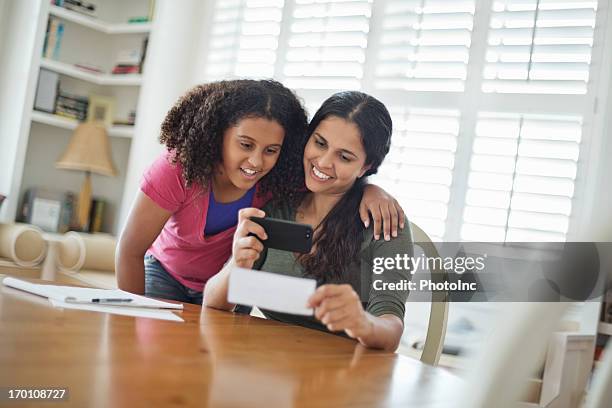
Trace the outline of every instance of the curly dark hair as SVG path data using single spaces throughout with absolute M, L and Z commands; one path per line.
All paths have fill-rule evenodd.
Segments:
M 182 175 L 187 186 L 194 183 L 207 187 L 217 166 L 222 160 L 222 145 L 224 132 L 244 118 L 263 118 L 275 121 L 283 128 L 285 135 L 279 158 L 275 166 L 260 182 L 258 191 L 260 195 L 265 196 L 271 193 L 273 202 L 282 199 L 293 202 L 297 199 L 299 190 L 304 187 L 304 178 L 302 160 L 303 151 L 307 138 L 307 119 L 305 110 L 295 94 L 279 82 L 272 80 L 256 80 L 241 79 L 214 82 L 196 86 L 189 91 L 170 109 L 161 126 L 160 142 L 170 151 L 173 163 L 180 163 L 182 167 Z
M 342 278 L 350 263 L 358 258 L 364 235 L 364 227 L 359 214 L 359 206 L 362 198 L 366 177 L 376 173 L 390 148 L 392 129 L 392 120 L 386 107 L 377 99 L 364 93 L 355 91 L 338 92 L 326 100 L 315 114 L 309 125 L 308 133 L 312 134 L 321 121 L 329 117 L 338 117 L 355 124 L 359 130 L 366 155 L 366 164 L 371 166 L 341 198 L 322 221 L 315 233 L 314 243 L 316 247 L 315 253 L 301 255 L 298 259 L 304 267 L 307 274 L 315 278 L 320 283 Z

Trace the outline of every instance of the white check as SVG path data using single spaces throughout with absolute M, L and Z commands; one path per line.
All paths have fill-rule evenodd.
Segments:
M 307 300 L 316 290 L 316 281 L 312 279 L 299 278 L 272 273 L 239 268 L 235 268 L 230 272 L 228 295 L 228 302 L 248 306 L 253 306 L 278 312 L 309 316 L 313 314 L 313 310 L 307 307 Z

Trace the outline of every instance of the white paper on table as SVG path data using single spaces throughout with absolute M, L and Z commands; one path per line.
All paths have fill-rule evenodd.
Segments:
M 117 289 L 99 289 L 52 285 L 37 284 L 11 277 L 6 277 L 1 281 L 4 285 L 49 298 L 60 302 L 93 305 L 100 305 L 97 303 L 92 303 L 92 299 L 99 299 L 120 298 L 131 299 L 131 301 L 118 303 L 112 307 L 130 307 L 165 309 L 183 309 L 183 304 L 178 304 L 156 300 Z
M 241 268 L 235 268 L 230 272 L 228 295 L 228 302 L 242 305 L 253 306 L 278 312 L 309 316 L 313 314 L 313 310 L 307 307 L 307 300 L 316 290 L 316 281 L 312 279 L 301 278 Z
M 63 302 L 59 300 L 49 299 L 50 303 L 55 307 L 59 307 L 67 309 L 71 309 L 93 311 L 104 313 L 108 313 L 128 316 L 149 318 L 173 321 L 184 322 L 182 318 L 176 315 L 169 310 L 134 307 L 129 307 L 101 305 Z

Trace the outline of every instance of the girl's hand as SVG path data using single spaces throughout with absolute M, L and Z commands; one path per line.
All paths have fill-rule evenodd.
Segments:
M 351 285 L 345 284 L 340 285 L 334 284 L 327 284 L 319 287 L 309 299 L 308 305 L 315 309 L 315 317 L 325 324 L 328 330 L 333 331 L 344 331 L 352 338 L 359 339 L 370 335 L 373 329 L 373 324 L 364 310 L 358 294 L 354 290 Z
M 232 249 L 232 257 L 236 266 L 250 269 L 258 258 L 264 247 L 261 241 L 267 239 L 267 235 L 263 227 L 249 219 L 249 217 L 265 217 L 265 212 L 255 208 L 243 208 L 239 212 L 238 224 L 234 235 Z M 255 234 L 256 236 L 250 235 L 248 234 Z
M 366 228 L 369 226 L 369 212 L 372 216 L 373 222 L 374 237 L 377 241 L 380 237 L 380 233 L 384 230 L 384 239 L 388 241 L 392 237 L 397 237 L 398 226 L 403 229 L 404 227 L 404 211 L 396 200 L 384 190 L 376 185 L 369 184 L 365 186 L 359 210 L 361 218 Z

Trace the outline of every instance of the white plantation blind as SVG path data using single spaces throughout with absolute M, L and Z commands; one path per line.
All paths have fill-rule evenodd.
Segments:
M 596 108 L 597 71 L 603 69 L 601 62 L 604 27 L 596 27 L 597 21 L 605 21 L 603 2 L 588 0 L 216 0 L 212 15 L 205 80 L 238 77 L 274 77 L 297 92 L 312 115 L 327 96 L 339 89 L 362 90 L 375 96 L 388 106 L 394 121 L 392 148 L 378 174 L 372 179 L 397 197 L 410 218 L 436 240 L 557 241 L 571 239 L 576 227 L 576 195 L 587 179 L 584 150 L 594 129 L 591 116 Z
M 571 212 L 580 146 L 582 122 L 579 117 L 564 117 L 558 118 L 529 115 L 504 115 L 492 113 L 481 113 L 478 117 L 471 165 L 461 238 L 469 240 L 508 241 L 565 241 Z
M 463 91 L 466 78 L 475 9 L 475 0 L 397 0 L 386 2 L 377 56 L 375 87 L 381 89 L 399 89 L 429 91 Z
M 493 5 L 484 73 L 483 92 L 520 93 L 585 94 L 590 65 L 597 6 L 597 1 L 547 0 L 496 0 Z
M 273 77 L 282 16 L 283 0 L 224 0 L 215 2 L 213 13 L 213 21 L 208 48 L 208 60 L 206 68 L 206 80 L 212 80 L 226 79 L 232 77 Z
M 284 81 L 288 87 L 307 89 L 360 89 L 363 76 L 363 68 L 368 41 L 369 21 L 371 14 L 372 0 L 334 1 L 308 0 L 296 0 L 294 7 L 283 73 Z
M 394 131 L 390 153 L 372 181 L 380 185 L 396 197 L 411 220 L 428 232 L 432 239 L 441 240 L 444 235 L 453 171 L 459 126 L 459 111 L 423 110 L 409 110 L 398 107 L 389 107 L 393 119 Z

